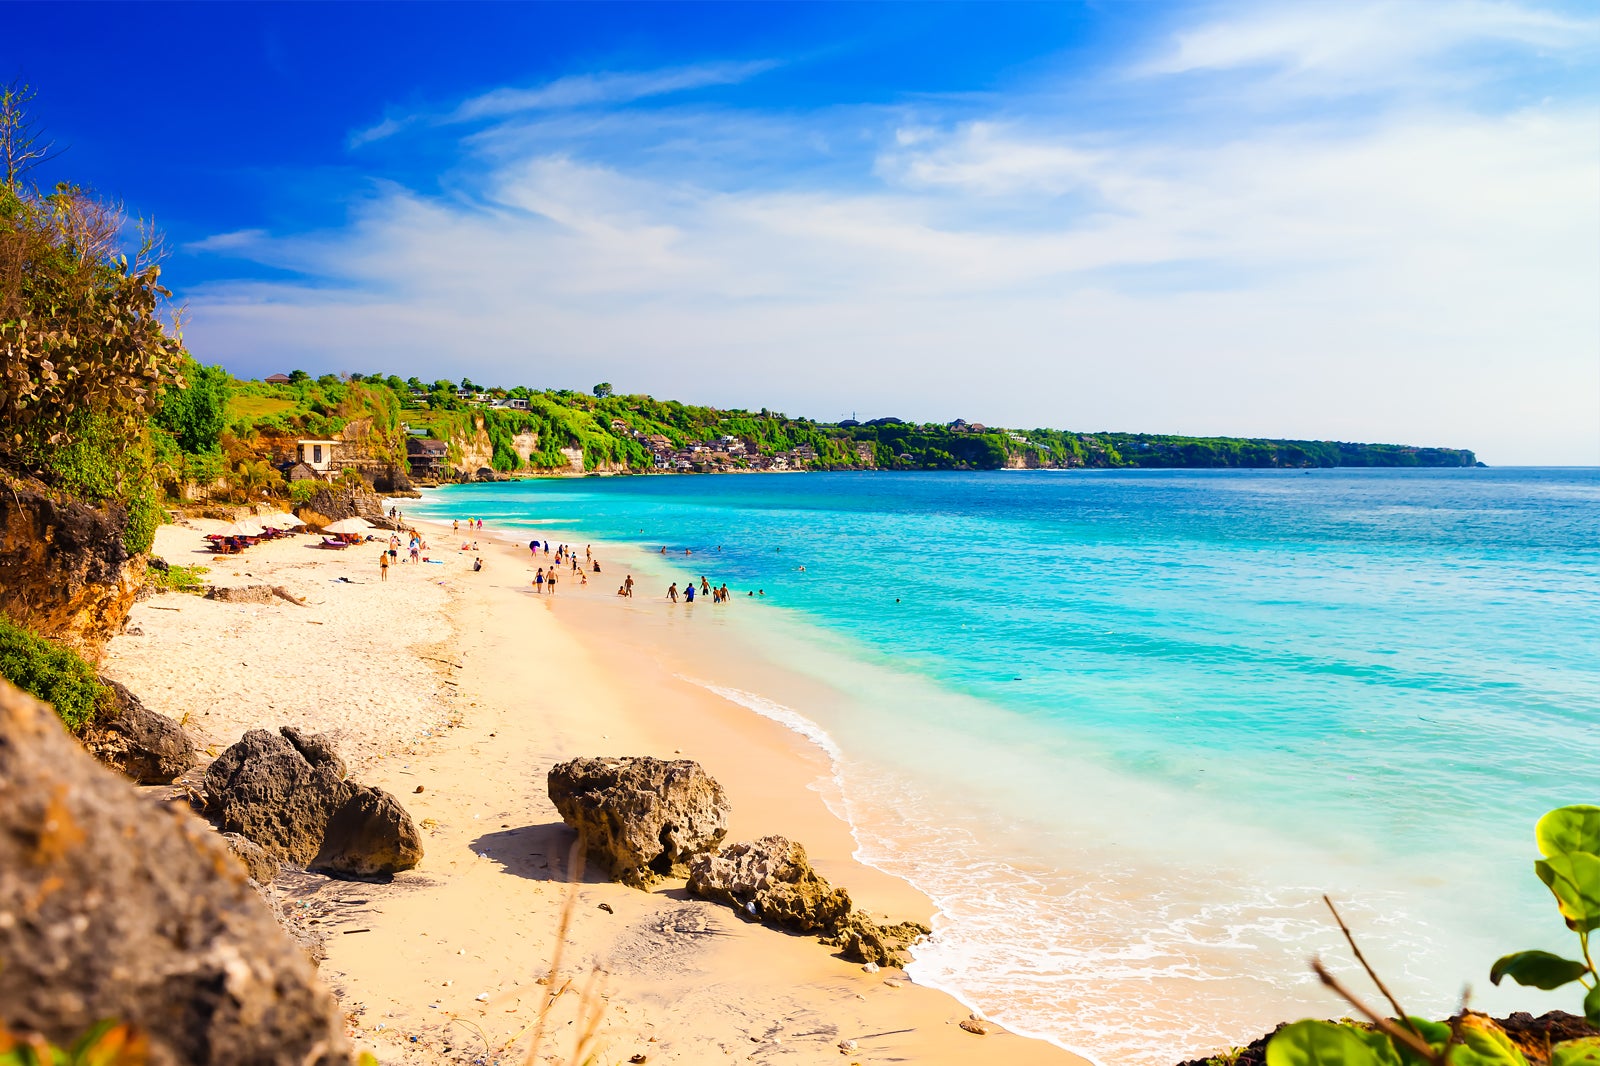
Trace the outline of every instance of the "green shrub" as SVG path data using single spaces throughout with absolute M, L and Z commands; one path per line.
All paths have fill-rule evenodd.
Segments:
M 100 683 L 92 667 L 74 652 L 37 636 L 6 618 L 0 617 L 0 675 L 18 688 L 51 705 L 68 728 L 77 733 L 112 710 L 112 695 L 109 688 Z
M 190 566 L 170 565 L 165 569 L 150 568 L 147 573 L 146 583 L 154 588 L 167 591 L 202 594 L 206 586 L 201 577 L 210 571 L 205 565 L 196 564 Z

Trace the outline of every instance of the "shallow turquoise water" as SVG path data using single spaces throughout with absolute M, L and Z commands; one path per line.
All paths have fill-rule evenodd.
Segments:
M 1421 1005 L 1447 1007 L 1467 979 L 1492 1006 L 1486 968 L 1499 951 L 1561 944 L 1563 934 L 1530 871 L 1532 822 L 1551 805 L 1600 799 L 1600 471 L 1586 470 L 737 475 L 556 480 L 447 488 L 416 509 L 439 518 L 478 516 L 499 527 L 537 521 L 639 549 L 638 561 L 682 579 L 701 573 L 781 609 L 763 650 L 840 688 L 839 703 L 798 709 L 838 745 L 843 805 L 860 816 L 865 857 L 912 877 L 940 903 L 945 919 L 915 971 L 1020 1026 L 1110 1061 L 1148 1061 L 1248 1036 L 1287 1009 L 1334 1009 L 1302 977 L 1308 952 L 1338 953 L 1314 899 L 1325 888 L 1345 899 Z M 1137 994 L 1180 1003 L 1169 1047 L 1118 1027 L 1118 1004 Z M 1533 1009 L 1569 1004 L 1530 991 L 1508 1004 Z

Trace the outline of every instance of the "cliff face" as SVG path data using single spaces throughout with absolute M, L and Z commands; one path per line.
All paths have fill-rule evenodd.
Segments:
M 145 572 L 146 557 L 130 555 L 124 546 L 125 516 L 116 509 L 100 509 L 72 499 L 57 499 L 37 483 L 0 479 L 0 612 L 41 635 L 72 647 L 91 662 L 98 661 L 107 641 L 122 629 Z

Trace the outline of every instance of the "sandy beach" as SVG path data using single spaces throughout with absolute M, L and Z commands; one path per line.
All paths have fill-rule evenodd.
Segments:
M 645 893 L 607 882 L 593 870 L 569 887 L 572 836 L 545 795 L 545 774 L 553 763 L 584 754 L 694 758 L 722 783 L 733 805 L 729 841 L 778 832 L 804 843 L 815 866 L 874 915 L 928 921 L 933 906 L 907 884 L 856 861 L 850 829 L 827 806 L 827 756 L 795 733 L 684 680 L 665 611 L 653 602 L 615 598 L 620 569 L 609 565 L 585 587 L 567 570 L 556 596 L 534 594 L 527 550 L 498 542 L 493 529 L 465 537 L 424 525 L 429 563 L 399 565 L 381 582 L 376 543 L 326 552 L 309 536 L 269 542 L 227 558 L 204 552 L 202 536 L 217 524 L 197 521 L 160 529 L 154 553 L 175 564 L 204 563 L 214 585 L 278 584 L 306 603 L 234 604 L 169 593 L 136 604 L 126 634 L 112 642 L 103 668 L 157 710 L 183 720 L 213 756 L 249 729 L 292 725 L 331 736 L 357 778 L 397 794 L 423 829 L 427 854 L 420 867 L 379 885 L 288 874 L 277 885 L 296 922 L 323 926 L 329 952 L 320 972 L 342 1000 L 354 1040 L 386 1062 L 524 1062 L 545 996 L 555 991 L 537 1061 L 568 1062 L 585 1031 L 596 1062 L 1078 1063 L 1068 1052 L 988 1026 L 986 1036 L 962 1029 L 970 1010 L 942 992 L 916 985 L 895 969 L 868 973 L 810 937 L 783 934 L 745 921 L 729 908 L 690 898 L 678 881 Z M 555 979 L 547 981 L 568 901 L 570 919 Z M 696 641 L 717 639 L 710 625 Z

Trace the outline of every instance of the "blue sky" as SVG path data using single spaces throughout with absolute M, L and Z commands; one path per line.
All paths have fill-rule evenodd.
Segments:
M 1333 3 L 333 5 L 10 4 L 0 72 L 38 88 L 37 115 L 69 150 L 37 177 L 83 181 L 158 220 L 174 249 L 167 276 L 188 313 L 186 337 L 196 356 L 246 375 L 298 367 L 584 388 L 606 379 L 622 390 L 835 419 L 852 412 L 1015 425 L 1399 441 L 1472 447 L 1489 463 L 1600 463 L 1600 16 L 1586 3 Z

